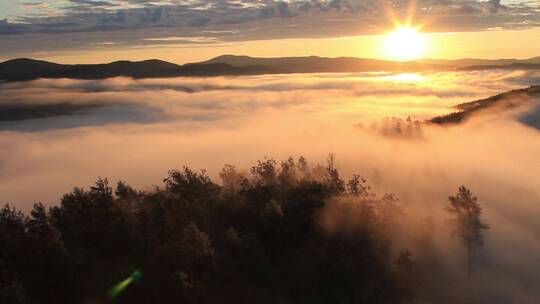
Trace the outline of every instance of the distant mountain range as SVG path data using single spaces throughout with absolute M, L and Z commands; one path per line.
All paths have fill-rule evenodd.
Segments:
M 119 61 L 106 64 L 80 64 L 72 65 L 60 64 L 24 58 L 20 59 L 16 59 L 0 63 L 0 80 L 11 81 L 17 81 L 32 80 L 40 78 L 59 78 L 82 79 L 102 79 L 121 76 L 137 78 L 171 77 L 184 76 L 209 76 L 232 75 L 251 75 L 258 74 L 277 73 L 274 69 L 262 66 L 237 67 L 224 63 L 192 64 L 179 65 L 159 60 L 149 60 L 136 62 L 126 61 Z
M 221 63 L 239 67 L 247 67 L 255 65 L 263 66 L 271 68 L 287 73 L 305 73 L 328 72 L 358 72 L 381 71 L 413 71 L 436 70 L 446 70 L 454 68 L 448 65 L 417 61 L 402 62 L 394 61 L 371 59 L 348 57 L 342 57 L 332 58 L 312 56 L 308 57 L 290 57 L 268 58 L 258 58 L 246 56 L 223 55 L 201 63 L 206 64 L 212 64 Z
M 100 79 L 122 76 L 137 78 L 173 77 L 186 76 L 211 76 L 248 75 L 329 72 L 360 72 L 377 71 L 400 72 L 466 70 L 507 69 L 540 70 L 540 56 L 524 60 L 510 59 L 491 60 L 477 59 L 443 60 L 425 60 L 404 62 L 348 57 L 329 58 L 312 56 L 304 57 L 258 58 L 246 56 L 224 55 L 202 62 L 179 65 L 159 60 L 149 60 L 136 62 L 126 61 L 119 61 L 106 64 L 82 64 L 68 65 L 24 58 L 11 60 L 0 63 L 0 80 L 7 81 L 23 81 L 43 78 Z
M 438 59 L 426 59 L 420 61 L 422 62 L 441 65 L 451 66 L 459 68 L 476 67 L 484 66 L 485 67 L 504 67 L 511 66 L 515 64 L 540 64 L 540 56 L 527 59 L 494 59 L 496 60 L 488 59 L 480 59 L 468 58 L 452 60 Z

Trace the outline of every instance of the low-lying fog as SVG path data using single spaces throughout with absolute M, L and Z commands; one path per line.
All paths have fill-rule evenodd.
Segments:
M 76 186 L 88 187 L 99 176 L 115 180 L 122 179 L 143 190 L 160 184 L 168 170 L 186 165 L 195 169 L 206 169 L 215 180 L 223 164 L 232 164 L 243 169 L 266 156 L 279 160 L 302 155 L 312 162 L 323 162 L 330 151 L 336 155 L 339 169 L 348 177 L 354 173 L 364 176 L 377 192 L 392 192 L 398 194 L 411 221 L 416 224 L 429 217 L 435 219 L 435 230 L 444 228 L 446 198 L 464 184 L 471 189 L 484 208 L 484 219 L 492 228 L 487 232 L 485 249 L 489 253 L 482 284 L 483 291 L 476 295 L 491 303 L 532 303 L 539 298 L 540 247 L 540 132 L 536 128 L 520 123 L 514 112 L 482 117 L 453 127 L 419 126 L 402 121 L 403 130 L 400 134 L 393 131 L 392 117 L 422 121 L 435 116 L 450 113 L 452 105 L 539 83 L 540 73 L 490 71 L 486 72 L 387 75 L 383 73 L 282 75 L 224 78 L 184 78 L 136 80 L 121 78 L 95 81 L 67 80 L 63 79 L 1 84 L 0 148 L 0 200 L 27 211 L 33 202 L 57 203 L 61 195 Z M 451 261 L 459 248 L 459 241 L 441 236 L 440 253 Z M 458 272 L 456 265 L 449 262 L 449 273 Z M 404 229 L 415 229 L 413 223 Z
M 537 157 L 539 150 L 538 131 L 520 124 L 512 117 L 495 119 L 452 128 L 431 128 L 423 126 L 421 132 L 408 137 L 386 136 L 384 118 L 393 117 L 422 120 L 453 111 L 450 107 L 459 103 L 489 96 L 532 83 L 540 75 L 521 72 L 475 72 L 471 73 L 405 74 L 366 73 L 358 74 L 306 74 L 224 78 L 184 78 L 136 80 L 121 78 L 93 81 L 58 79 L 0 84 L 0 109 L 0 200 L 26 209 L 34 202 L 55 203 L 61 194 L 76 186 L 88 186 L 100 175 L 115 180 L 121 178 L 136 186 L 145 187 L 159 184 L 169 169 L 187 165 L 197 169 L 206 169 L 214 177 L 225 163 L 244 167 L 266 156 L 278 159 L 302 155 L 313 161 L 323 161 L 329 152 L 336 154 L 342 171 L 348 174 L 357 172 L 367 177 L 394 192 L 401 192 L 396 187 L 397 180 L 412 181 L 428 177 L 427 189 L 444 188 L 442 199 L 461 183 L 480 183 L 490 189 L 495 185 L 529 189 L 537 195 L 534 185 L 538 185 Z M 406 186 L 408 192 L 414 193 L 421 183 Z

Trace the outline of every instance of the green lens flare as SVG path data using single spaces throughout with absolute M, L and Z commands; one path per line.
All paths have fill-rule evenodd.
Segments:
M 130 277 L 134 279 L 134 281 L 138 281 L 142 278 L 142 274 L 139 270 L 135 270 L 131 275 Z
M 109 290 L 108 295 L 109 299 L 113 299 L 117 297 L 119 295 L 132 283 L 138 281 L 142 278 L 142 274 L 140 271 L 136 270 L 128 277 L 114 286 Z

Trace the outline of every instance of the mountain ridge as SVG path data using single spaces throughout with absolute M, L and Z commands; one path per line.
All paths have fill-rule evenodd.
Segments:
M 499 69 L 524 70 L 540 70 L 540 57 L 534 57 L 527 59 L 500 59 L 496 60 L 480 59 L 437 60 L 433 59 L 427 59 L 415 61 L 396 61 L 351 57 L 321 57 L 317 56 L 264 58 L 241 55 L 222 55 L 206 61 L 191 63 L 180 65 L 157 59 L 151 59 L 140 61 L 134 61 L 122 60 L 109 63 L 93 64 L 63 64 L 27 58 L 19 58 L 6 61 L 0 63 L 0 81 L 25 81 L 43 78 L 96 79 L 102 79 L 116 77 L 148 78 L 193 76 L 202 77 L 243 75 L 314 73 L 371 72 L 377 71 L 400 72 L 444 71 L 461 71 Z
M 138 78 L 172 77 L 189 76 L 211 76 L 234 75 L 251 75 L 277 73 L 275 69 L 265 67 L 257 66 L 236 67 L 223 63 L 211 63 L 207 64 L 195 63 L 180 65 L 156 59 L 152 59 L 141 61 L 130 61 L 124 60 L 103 64 L 59 64 L 45 61 L 26 58 L 19 58 L 10 60 L 0 63 L 0 80 L 9 81 L 25 81 L 43 78 L 94 79 L 102 79 L 120 76 Z

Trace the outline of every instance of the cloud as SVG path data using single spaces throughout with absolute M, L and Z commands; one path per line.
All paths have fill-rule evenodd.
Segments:
M 538 102 L 533 106 L 525 112 L 520 114 L 519 116 L 519 120 L 523 123 L 530 126 L 540 130 L 540 102 Z
M 38 35 L 63 34 L 54 36 L 55 44 L 42 44 L 42 50 L 53 48 L 62 40 L 69 43 L 71 33 L 100 33 L 100 38 L 128 45 L 140 45 L 147 38 L 155 38 L 156 28 L 163 36 L 205 36 L 231 42 L 264 39 L 336 37 L 379 33 L 393 22 L 391 16 L 404 18 L 410 11 L 408 1 L 394 1 L 391 7 L 375 0 L 281 1 L 138 1 L 130 0 L 110 1 L 73 0 L 68 3 L 51 5 L 46 1 L 32 6 L 31 10 L 0 22 L 0 35 L 18 44 L 25 44 L 10 35 L 31 35 L 31 39 L 38 39 Z M 540 21 L 540 13 L 533 3 L 526 2 L 504 5 L 498 0 L 483 1 L 459 0 L 420 0 L 414 8 L 414 18 L 417 23 L 429 23 L 430 31 L 472 31 L 496 28 L 511 29 L 537 27 Z M 95 43 L 91 34 L 84 37 L 88 44 Z M 0 46 L 0 53 L 11 53 L 9 48 Z M 224 36 L 219 33 L 230 32 Z
M 450 107 L 456 104 L 488 96 L 524 85 L 537 77 L 537 72 L 480 71 L 464 73 L 428 73 L 407 77 L 390 73 L 314 74 L 289 75 L 286 79 L 278 75 L 269 75 L 233 78 L 224 77 L 202 78 L 133 79 L 124 77 L 100 80 L 43 79 L 27 82 L 0 83 L 3 98 L 0 102 L 0 130 L 42 131 L 60 128 L 74 128 L 83 126 L 130 123 L 140 124 L 161 123 L 171 120 L 183 124 L 189 124 L 192 128 L 203 127 L 205 122 L 216 121 L 232 121 L 244 115 L 256 114 L 262 111 L 301 108 L 307 111 L 317 111 L 334 103 L 359 101 L 356 107 L 367 109 L 362 121 L 351 122 L 351 126 L 358 123 L 369 125 L 395 114 L 404 119 L 413 113 L 421 120 L 453 111 Z
M 102 104 L 60 103 L 53 102 L 44 104 L 20 104 L 16 103 L 8 104 L 0 104 L 0 131 L 13 131 L 40 132 L 57 129 L 76 128 L 80 127 L 124 123 L 151 123 L 166 120 L 166 117 L 161 110 L 153 107 L 136 104 L 113 104 L 115 103 Z

